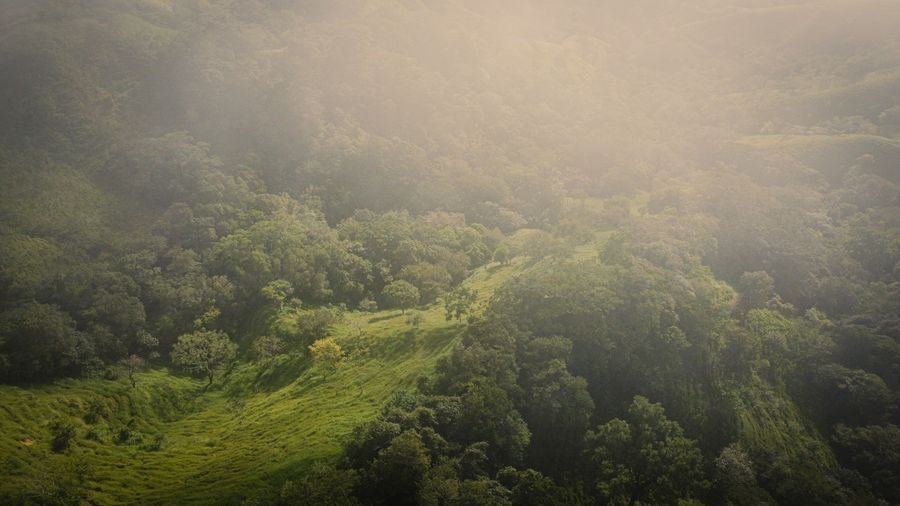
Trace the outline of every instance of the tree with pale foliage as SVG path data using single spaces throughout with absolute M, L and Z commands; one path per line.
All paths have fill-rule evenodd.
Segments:
M 212 384 L 215 372 L 218 368 L 232 361 L 236 357 L 237 344 L 230 340 L 229 336 L 221 331 L 198 330 L 194 332 L 180 336 L 171 353 L 173 363 L 189 371 L 204 374 L 208 379 L 207 388 Z
M 477 291 L 471 289 L 467 287 L 459 287 L 444 296 L 445 315 L 447 322 L 455 318 L 457 321 L 461 320 L 462 316 L 470 311 L 477 298 Z
M 382 295 L 387 305 L 390 307 L 400 308 L 403 315 L 407 309 L 414 307 L 419 303 L 420 297 L 420 293 L 417 287 L 407 281 L 399 280 L 391 283 L 384 287 L 382 291 Z
M 277 308 L 282 309 L 286 300 L 293 294 L 294 290 L 293 285 L 288 281 L 281 279 L 277 279 L 266 284 L 261 290 L 261 295 L 279 307 Z
M 310 355 L 313 357 L 314 361 L 325 369 L 324 378 L 326 378 L 340 367 L 344 358 L 344 352 L 334 338 L 324 338 L 316 341 L 308 348 Z
M 131 355 L 120 360 L 120 364 L 125 370 L 132 387 L 132 388 L 136 388 L 136 382 L 135 375 L 137 371 L 144 367 L 145 363 L 145 360 L 136 354 L 131 354 Z
M 500 244 L 494 251 L 493 256 L 493 260 L 503 265 L 509 265 L 512 255 L 509 247 L 505 244 Z
M 268 366 L 274 359 L 285 351 L 285 344 L 284 340 L 276 336 L 265 335 L 257 338 L 253 344 L 253 351 L 258 361 Z

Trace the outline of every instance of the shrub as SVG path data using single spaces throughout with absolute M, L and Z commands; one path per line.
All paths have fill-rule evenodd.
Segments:
M 106 408 L 102 400 L 96 398 L 89 401 L 87 411 L 83 418 L 86 423 L 91 424 L 95 424 L 102 418 L 106 417 Z
M 378 310 L 377 302 L 369 298 L 366 298 L 359 302 L 358 307 L 359 311 L 370 312 L 374 312 Z
M 119 444 L 124 444 L 141 443 L 141 436 L 133 429 L 135 422 L 132 418 L 127 424 L 118 429 L 113 441 Z
M 61 452 L 67 449 L 74 438 L 76 434 L 74 426 L 62 420 L 54 421 L 50 426 L 50 431 L 52 436 L 51 447 L 54 452 Z
M 150 443 L 145 446 L 148 451 L 157 451 L 161 449 L 163 444 L 165 441 L 165 434 L 159 433 L 155 435 Z

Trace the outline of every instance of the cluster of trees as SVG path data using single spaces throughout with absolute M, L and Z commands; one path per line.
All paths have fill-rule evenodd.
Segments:
M 124 236 L 105 227 L 84 244 L 57 234 L 10 230 L 4 231 L 2 269 L 0 317 L 0 376 L 9 380 L 37 380 L 61 376 L 94 375 L 123 358 L 135 356 L 146 360 L 167 355 L 179 337 L 198 329 L 198 318 L 210 329 L 236 334 L 242 320 L 271 304 L 282 307 L 294 297 L 308 304 L 373 308 L 376 304 L 405 308 L 434 301 L 465 278 L 470 269 L 489 261 L 503 236 L 495 229 L 467 224 L 460 214 L 436 213 L 414 217 L 404 210 L 377 214 L 363 210 L 331 227 L 314 200 L 267 193 L 253 177 L 228 167 L 209 153 L 209 147 L 180 132 L 142 141 L 126 150 L 130 173 L 116 187 L 135 202 L 159 210 L 158 219 L 147 228 Z M 151 351 L 143 341 L 149 338 L 159 344 Z M 158 177 L 174 188 L 161 188 Z M 20 218 L 27 231 L 29 217 Z M 46 249 L 61 251 L 48 257 Z
M 739 293 L 697 264 L 686 270 L 667 269 L 628 252 L 612 256 L 603 251 L 603 260 L 543 259 L 496 294 L 484 317 L 471 322 L 460 346 L 439 364 L 436 377 L 420 381 L 418 393 L 399 396 L 376 420 L 358 427 L 337 467 L 324 468 L 284 487 L 283 498 L 287 504 L 301 504 L 298 490 L 315 497 L 329 489 L 334 504 L 649 504 L 872 503 L 896 500 L 898 421 L 895 390 L 876 374 L 845 364 L 839 327 L 818 310 L 801 311 L 773 295 L 771 278 L 759 272 L 744 276 Z
M 729 2 L 635 4 L 574 1 L 565 7 L 502 0 L 426 5 L 414 2 L 282 2 L 97 2 L 13 2 L 0 49 L 0 370 L 0 382 L 25 382 L 99 374 L 119 364 L 131 378 L 147 363 L 171 363 L 213 382 L 219 370 L 246 351 L 266 362 L 292 348 L 319 358 L 326 376 L 343 363 L 344 350 L 326 335 L 342 309 L 409 308 L 442 300 L 448 321 L 469 315 L 478 295 L 458 286 L 472 268 L 525 253 L 529 270 L 500 291 L 457 349 L 415 395 L 400 398 L 355 435 L 339 468 L 320 467 L 284 486 L 284 501 L 455 504 L 677 503 L 860 503 L 896 501 L 900 338 L 900 193 L 896 83 L 895 17 L 877 2 L 830 2 L 805 23 L 769 23 L 773 15 L 804 14 L 806 8 L 739 7 Z M 248 336 L 247 323 L 275 313 L 274 324 L 263 336 Z M 585 260 L 585 244 L 604 239 L 598 260 Z M 845 31 L 867 34 L 825 53 Z M 770 44 L 772 30 L 804 44 Z M 532 227 L 520 244 L 504 243 L 505 236 Z M 689 34 L 671 27 L 705 27 Z

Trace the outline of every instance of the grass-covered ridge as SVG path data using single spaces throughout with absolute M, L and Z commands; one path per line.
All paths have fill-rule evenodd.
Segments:
M 95 504 L 205 504 L 229 498 L 237 502 L 248 495 L 273 496 L 284 479 L 320 459 L 335 459 L 352 428 L 374 417 L 396 393 L 414 388 L 418 377 L 431 372 L 438 358 L 447 354 L 466 325 L 445 319 L 442 305 L 434 303 L 420 312 L 421 322 L 414 328 L 399 311 L 351 312 L 331 334 L 340 342 L 356 346 L 344 365 L 326 378 L 304 355 L 284 355 L 269 367 L 244 362 L 237 366 L 207 392 L 202 392 L 203 383 L 160 368 L 137 374 L 137 387 L 132 390 L 127 380 L 63 380 L 50 385 L 30 387 L 0 386 L 0 449 L 4 478 L 0 493 L 44 485 L 72 472 L 77 463 L 87 464 L 87 498 Z M 483 304 L 495 288 L 517 271 L 516 263 L 507 267 L 494 264 L 477 270 L 464 284 L 479 292 L 479 304 Z M 71 448 L 61 455 L 51 452 L 49 425 L 60 418 L 73 424 L 78 432 Z M 114 443 L 119 430 L 130 422 L 141 442 Z M 104 415 L 94 424 L 83 419 L 96 399 L 102 404 Z M 157 434 L 165 435 L 160 450 L 149 450 Z M 99 433 L 99 442 L 85 437 L 90 429 Z

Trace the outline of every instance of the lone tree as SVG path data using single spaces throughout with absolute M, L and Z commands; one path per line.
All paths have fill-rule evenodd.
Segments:
M 324 378 L 326 378 L 340 367 L 344 357 L 343 351 L 339 344 L 332 338 L 323 338 L 314 342 L 308 349 L 316 363 L 322 365 L 325 369 Z
M 207 389 L 212 383 L 216 369 L 234 359 L 236 355 L 237 344 L 230 340 L 227 334 L 221 331 L 200 330 L 180 336 L 171 353 L 173 363 L 193 372 L 204 373 L 208 379 Z
M 158 339 L 144 329 L 137 331 L 136 340 L 139 351 L 121 359 L 118 364 L 125 370 L 132 388 L 136 388 L 136 381 L 135 374 L 146 366 L 149 360 L 157 359 L 159 356 L 157 349 L 159 345 Z
M 445 315 L 447 322 L 454 318 L 458 321 L 461 320 L 462 316 L 470 311 L 477 298 L 477 291 L 471 289 L 466 287 L 459 287 L 447 294 L 444 298 Z
M 509 265 L 512 255 L 509 247 L 505 244 L 501 244 L 493 251 L 493 260 L 503 265 Z
M 131 354 L 131 355 L 120 360 L 120 365 L 125 369 L 132 388 L 136 387 L 135 373 L 145 365 L 145 360 L 136 354 Z
M 386 304 L 390 307 L 400 308 L 403 315 L 407 309 L 417 306 L 420 299 L 420 294 L 418 288 L 409 282 L 403 280 L 399 280 L 391 283 L 384 287 L 382 294 L 385 300 Z

